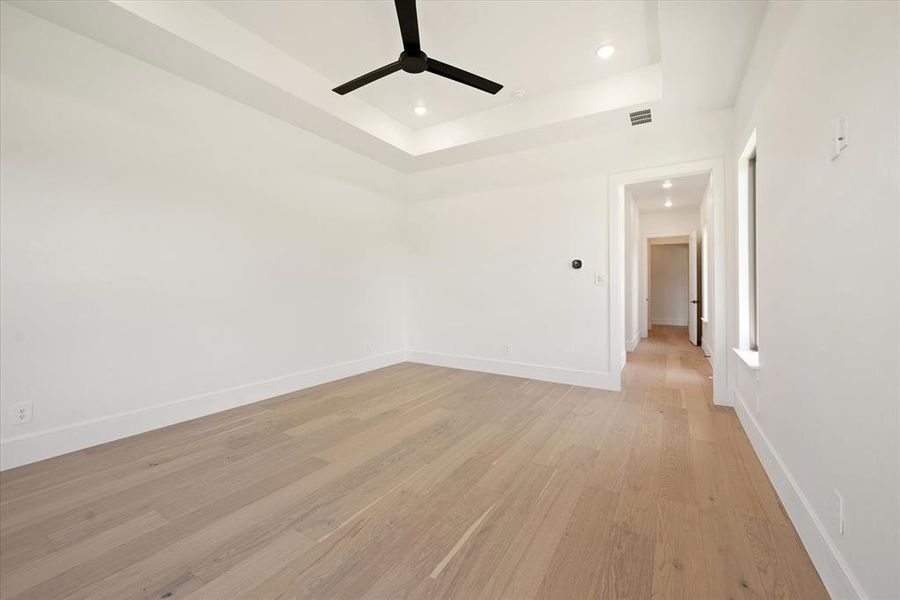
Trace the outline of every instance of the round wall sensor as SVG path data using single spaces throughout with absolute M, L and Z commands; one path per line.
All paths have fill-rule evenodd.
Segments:
M 574 259 L 571 264 L 573 269 L 580 269 L 582 266 L 582 261 L 579 259 Z

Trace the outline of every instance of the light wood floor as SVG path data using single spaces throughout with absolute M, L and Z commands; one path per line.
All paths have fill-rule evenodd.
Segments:
M 629 358 L 624 394 L 415 364 L 403 364 L 6 472 L 0 478 L 0 595 L 4 598 L 401 598 L 688 598 L 821 598 L 828 597 L 732 411 L 711 406 L 710 368 L 698 349 L 688 344 L 684 329 L 657 327 Z

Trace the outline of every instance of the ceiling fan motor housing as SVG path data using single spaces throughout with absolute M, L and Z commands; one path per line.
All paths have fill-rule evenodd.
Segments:
M 409 73 L 419 73 L 424 72 L 427 68 L 427 56 L 424 52 L 420 51 L 416 53 L 410 53 L 405 51 L 400 54 L 399 62 L 402 70 Z

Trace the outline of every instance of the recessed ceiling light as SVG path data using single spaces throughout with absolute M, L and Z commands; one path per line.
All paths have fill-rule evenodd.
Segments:
M 605 59 L 612 57 L 616 50 L 615 46 L 611 44 L 604 44 L 597 49 L 596 54 L 599 57 Z
M 673 206 L 671 199 L 667 199 L 664 204 L 665 207 L 668 208 Z
M 667 189 L 672 187 L 673 183 L 669 180 L 667 180 L 662 183 L 662 188 L 663 188 Z
M 427 112 L 427 108 L 423 106 L 416 106 L 414 109 L 415 114 L 421 116 L 426 114 Z

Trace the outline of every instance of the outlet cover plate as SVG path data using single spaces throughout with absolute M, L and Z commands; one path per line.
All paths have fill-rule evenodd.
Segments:
M 32 414 L 33 410 L 31 401 L 14 404 L 11 408 L 11 422 L 15 425 L 27 424 L 32 422 Z

